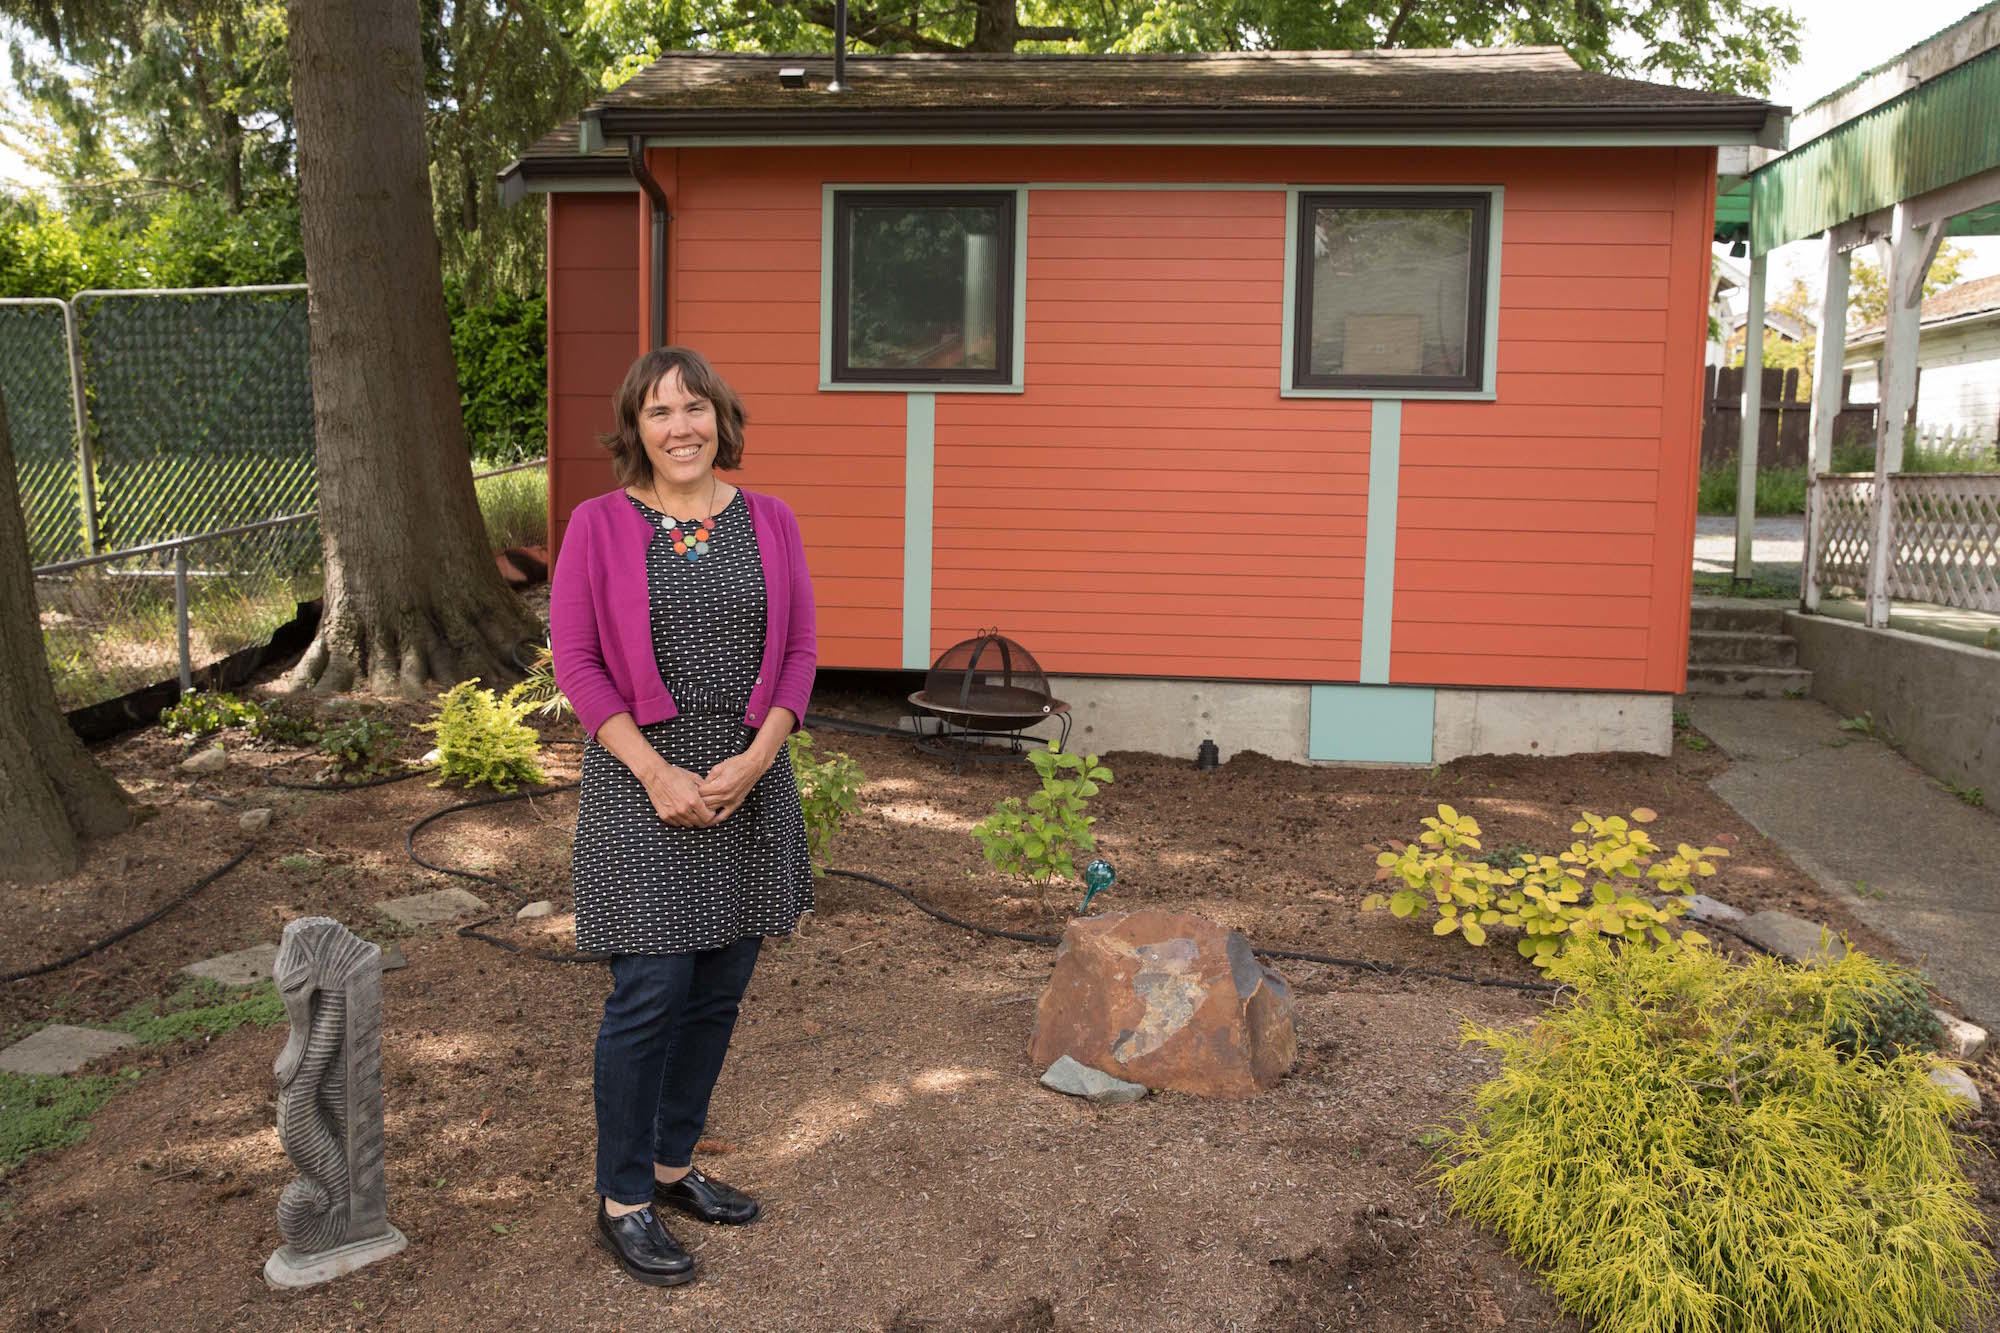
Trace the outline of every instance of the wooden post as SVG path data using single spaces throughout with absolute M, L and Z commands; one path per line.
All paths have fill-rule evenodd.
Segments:
M 1851 261 L 1849 252 L 1840 247 L 1840 237 L 1830 228 L 1825 237 L 1826 250 L 1823 295 L 1816 335 L 1813 389 L 1810 418 L 1807 519 L 1802 569 L 1802 605 L 1807 612 L 1818 612 L 1820 593 L 1816 569 L 1822 519 L 1818 494 L 1821 479 L 1830 469 L 1834 427 L 1842 406 L 1845 334 Z
M 1895 557 L 1892 479 L 1902 468 L 1906 419 L 1914 406 L 1921 299 L 1924 281 L 1943 235 L 1942 220 L 1918 221 L 1908 202 L 1895 205 L 1887 277 L 1887 311 L 1875 467 L 1875 512 L 1872 526 L 1866 622 L 1870 627 L 1886 627 L 1890 611 L 1888 584 Z
M 1748 300 L 1745 345 L 1736 524 L 1736 551 L 1732 586 L 1739 591 L 1746 589 L 1753 578 L 1753 532 L 1761 422 L 1762 357 L 1764 333 L 1767 255 L 1752 254 L 1747 286 Z

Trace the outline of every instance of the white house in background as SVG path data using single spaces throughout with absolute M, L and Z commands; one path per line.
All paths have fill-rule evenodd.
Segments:
M 1915 417 L 1922 434 L 1953 433 L 1989 447 L 2000 443 L 2000 274 L 1960 283 L 1925 298 L 1921 306 L 1917 360 L 1918 375 Z M 1843 367 L 1852 373 L 1852 401 L 1879 402 L 1879 380 L 1885 333 L 1883 322 L 1875 322 L 1848 336 Z
M 1739 353 L 1744 339 L 1743 330 L 1747 320 L 1747 270 L 1718 252 L 1712 256 L 1710 309 L 1713 329 L 1720 329 L 1721 339 L 1710 337 L 1704 364 L 1711 366 L 1726 365 Z M 1796 343 L 1804 340 L 1810 329 L 1785 312 L 1767 309 L 1765 323 L 1767 342 L 1773 339 Z

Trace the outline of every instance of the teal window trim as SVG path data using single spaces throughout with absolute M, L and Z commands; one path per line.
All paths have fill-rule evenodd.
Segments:
M 1492 401 L 1497 398 L 1500 286 L 1505 187 L 1500 185 L 1369 185 L 1329 184 L 1291 186 L 1286 190 L 1285 273 L 1279 378 L 1281 397 L 1307 399 L 1362 399 Z M 1489 197 L 1487 262 L 1484 319 L 1485 355 L 1481 387 L 1464 389 L 1370 388 L 1328 388 L 1295 386 L 1293 372 L 1296 355 L 1297 290 L 1294 278 L 1303 241 L 1299 233 L 1300 196 L 1320 193 L 1347 194 L 1484 194 Z
M 851 392 L 921 394 L 1019 394 L 1025 392 L 1028 187 L 965 182 L 929 183 L 824 183 L 822 187 L 822 218 L 820 255 L 819 364 L 818 387 L 821 392 Z M 1014 196 L 1014 262 L 1012 268 L 1012 375 L 1007 383 L 870 382 L 836 382 L 833 377 L 833 321 L 835 270 L 835 193 L 878 192 L 886 193 L 963 192 L 972 189 L 997 193 L 1011 190 Z

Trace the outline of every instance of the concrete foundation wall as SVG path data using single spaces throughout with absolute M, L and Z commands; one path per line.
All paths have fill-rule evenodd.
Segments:
M 1787 632 L 1797 640 L 1800 664 L 1813 672 L 1812 694 L 1845 716 L 1871 713 L 1877 729 L 1910 759 L 1932 775 L 1969 787 L 1980 787 L 1991 799 L 2000 800 L 2000 653 L 1936 638 L 1887 629 L 1875 629 L 1833 618 L 1793 612 L 1786 616 Z
M 1672 697 L 1664 694 L 1440 689 L 1436 692 L 1433 761 L 1439 763 L 1478 754 L 1524 754 L 1557 755 L 1622 751 L 1664 755 L 1672 751 Z
M 1202 739 L 1215 739 L 1223 763 L 1239 750 L 1253 750 L 1291 763 L 1306 761 L 1310 716 L 1310 685 L 1051 676 L 1051 690 L 1070 704 L 1073 721 L 1069 749 L 1080 753 L 1134 750 L 1193 760 Z M 1041 727 L 1034 734 L 1053 735 L 1053 727 Z

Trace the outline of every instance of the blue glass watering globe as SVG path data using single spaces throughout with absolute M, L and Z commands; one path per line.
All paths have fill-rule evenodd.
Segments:
M 1115 878 L 1115 871 L 1109 862 L 1102 859 L 1097 859 L 1090 862 L 1084 869 L 1083 878 L 1086 890 L 1082 903 L 1079 909 L 1079 915 L 1087 911 L 1092 900 L 1097 894 L 1110 887 Z

